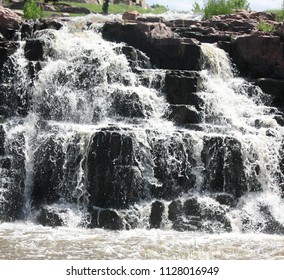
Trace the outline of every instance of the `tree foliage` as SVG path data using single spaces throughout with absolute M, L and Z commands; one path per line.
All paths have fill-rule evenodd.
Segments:
M 34 0 L 29 0 L 25 3 L 24 8 L 24 18 L 29 19 L 36 19 L 41 17 L 42 15 L 42 11 L 41 9 Z
M 214 15 L 218 15 L 227 14 L 233 13 L 235 9 L 243 9 L 248 10 L 250 5 L 248 1 L 246 0 L 205 0 L 204 3 L 204 17 L 205 19 L 209 18 Z

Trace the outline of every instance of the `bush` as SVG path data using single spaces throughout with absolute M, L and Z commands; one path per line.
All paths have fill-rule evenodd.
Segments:
M 225 0 L 207 0 L 206 2 L 205 0 L 204 11 L 204 18 L 207 19 L 213 16 L 214 15 L 218 15 L 229 14 L 233 13 L 233 9 L 231 1 Z
M 234 12 L 234 9 L 243 9 L 248 10 L 249 8 L 249 2 L 246 0 L 205 0 L 204 9 L 204 18 L 207 19 L 213 16 L 213 15 L 217 15 L 230 14 Z
M 41 17 L 42 15 L 42 11 L 40 7 L 38 6 L 34 0 L 28 0 L 24 6 L 24 18 L 29 19 L 36 19 Z
M 203 9 L 200 7 L 199 3 L 195 2 L 193 4 L 192 12 L 195 13 L 203 13 Z
M 275 28 L 274 25 L 268 23 L 264 21 L 260 21 L 259 25 L 258 26 L 258 30 L 265 32 L 275 32 Z
M 231 4 L 233 9 L 241 9 L 248 10 L 250 9 L 250 5 L 248 1 L 246 0 L 231 0 L 229 1 Z

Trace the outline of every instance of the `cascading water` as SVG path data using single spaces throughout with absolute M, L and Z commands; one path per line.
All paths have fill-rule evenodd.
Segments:
M 276 121 L 278 110 L 269 106 L 269 98 L 254 86 L 240 78 L 235 77 L 229 60 L 225 52 L 214 46 L 205 44 L 201 45 L 203 70 L 199 73 L 202 83 L 195 97 L 199 104 L 185 106 L 199 116 L 199 123 L 189 127 L 177 125 L 168 119 L 173 110 L 164 95 L 165 71 L 152 69 L 149 60 L 143 53 L 123 44 L 111 43 L 103 40 L 95 24 L 82 29 L 83 24 L 77 21 L 70 21 L 62 29 L 35 31 L 33 40 L 43 46 L 42 56 L 37 63 L 26 58 L 26 43 L 21 43 L 18 50 L 3 67 L 1 88 L 9 98 L 11 105 L 2 107 L 4 121 L 0 126 L 0 221 L 0 258 L 90 258 L 246 258 L 253 258 L 248 251 L 257 249 L 259 239 L 267 241 L 266 246 L 270 246 L 270 241 L 281 242 L 284 231 L 284 208 L 281 191 L 283 176 L 281 168 L 282 141 L 284 130 Z M 235 256 L 225 256 L 226 246 L 232 246 L 236 252 Z M 251 244 L 247 252 L 238 247 L 243 241 Z M 20 242 L 18 253 L 13 252 L 13 240 Z M 28 249 L 29 236 L 34 236 L 34 248 Z M 43 249 L 49 245 L 49 253 L 36 249 L 40 243 Z M 276 258 L 282 258 L 283 254 L 275 252 Z M 274 237 L 259 233 L 276 233 Z M 134 254 L 132 248 L 134 243 L 138 248 Z M 71 246 L 65 241 L 76 240 Z M 208 240 L 214 240 L 214 245 L 209 245 Z M 15 94 L 17 102 L 13 105 Z

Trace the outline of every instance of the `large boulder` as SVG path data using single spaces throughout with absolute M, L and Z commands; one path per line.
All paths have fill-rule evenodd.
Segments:
M 193 152 L 193 146 L 190 135 L 177 134 L 177 135 L 170 137 L 159 137 L 159 135 L 154 135 L 152 139 L 149 135 L 149 141 L 151 148 L 152 155 L 154 163 L 154 175 L 158 182 L 157 185 L 152 185 L 152 197 L 170 200 L 177 198 L 183 193 L 187 193 L 190 189 L 194 187 L 196 178 L 192 170 L 196 163 Z
M 34 173 L 33 188 L 31 196 L 32 200 L 34 206 L 38 207 L 43 204 L 51 204 L 56 202 L 60 199 L 61 195 L 60 182 L 61 184 L 63 176 L 63 172 L 64 154 L 61 139 L 57 139 L 52 135 L 40 144 L 34 154 Z
M 201 53 L 198 43 L 191 41 L 183 40 L 179 38 L 175 38 L 171 30 L 163 23 L 144 23 L 140 22 L 136 23 L 123 24 L 118 22 L 107 22 L 104 26 L 102 32 L 105 39 L 118 42 L 124 42 L 146 53 L 150 58 L 152 63 L 161 68 L 170 69 L 200 70 L 200 66 L 199 61 Z
M 64 226 L 65 224 L 60 214 L 64 214 L 66 211 L 63 210 L 59 211 L 51 207 L 46 206 L 42 206 L 40 209 L 39 215 L 37 216 L 37 220 L 41 225 L 46 226 L 55 227 Z
M 204 164 L 204 189 L 210 192 L 224 192 L 232 195 L 236 197 L 241 197 L 248 189 L 247 182 L 245 176 L 245 169 L 242 154 L 241 143 L 237 139 L 229 137 L 204 137 L 204 146 L 201 155 L 202 160 Z
M 9 41 L 0 41 L 0 70 L 1 70 L 5 62 L 7 61 L 8 57 L 15 53 L 18 47 L 18 43 Z
M 254 80 L 255 85 L 259 86 L 262 90 L 263 92 L 272 96 L 272 103 L 271 105 L 276 107 L 284 109 L 284 80 L 275 79 L 265 78 L 262 78 Z
M 193 105 L 199 109 L 203 102 L 195 93 L 200 89 L 201 79 L 198 72 L 193 71 L 182 71 L 176 70 L 174 71 L 168 71 L 165 78 L 165 89 L 167 101 L 172 104 L 176 104 Z
M 200 123 L 202 119 L 200 111 L 199 113 L 194 106 L 184 105 L 171 105 L 171 112 L 169 116 L 169 119 L 174 121 L 175 123 L 179 125 L 196 124 Z
M 17 28 L 21 25 L 22 21 L 22 18 L 13 11 L 11 9 L 5 8 L 2 6 L 0 6 L 0 30 L 2 29 L 13 28 L 11 29 Z
M 188 198 L 183 202 L 176 200 L 172 201 L 169 205 L 168 212 L 168 217 L 172 224 L 173 229 L 180 231 L 203 231 L 213 233 L 228 232 L 232 231 L 230 220 L 226 217 L 226 212 L 222 206 L 212 203 L 207 203 L 200 201 L 197 197 L 193 196 Z
M 139 17 L 139 13 L 135 10 L 133 10 L 125 12 L 122 16 L 122 19 L 128 21 L 134 21 Z
M 90 222 L 88 226 L 90 228 L 101 228 L 111 230 L 122 230 L 123 228 L 123 221 L 116 211 L 112 211 L 114 210 L 106 209 L 95 208 L 90 211 Z
M 231 54 L 238 68 L 242 74 L 247 75 L 254 78 L 262 78 L 264 77 L 269 78 L 284 79 L 284 68 L 283 47 L 283 43 L 279 36 L 259 36 L 249 35 L 239 37 L 234 41 L 233 50 Z
M 33 40 L 29 39 L 31 40 L 26 40 L 26 42 L 24 50 L 26 59 L 33 61 L 43 60 L 43 42 L 39 40 Z
M 87 173 L 88 191 L 90 195 L 90 205 L 105 208 L 122 209 L 127 208 L 134 202 L 139 200 L 142 195 L 140 193 L 142 190 L 140 173 L 137 168 L 137 163 L 135 159 L 135 137 L 131 133 L 117 130 L 115 128 L 113 131 L 107 129 L 95 133 L 91 141 L 88 152 L 86 161 L 87 167 Z

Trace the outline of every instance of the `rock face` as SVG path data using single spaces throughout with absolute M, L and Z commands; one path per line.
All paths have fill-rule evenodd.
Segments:
M 185 135 L 181 138 L 172 137 L 168 139 L 161 139 L 150 141 L 151 148 L 154 159 L 154 175 L 158 182 L 158 186 L 152 186 L 152 194 L 155 198 L 160 199 L 172 200 L 183 194 L 188 192 L 195 184 L 195 176 L 192 171 L 192 169 L 196 163 L 193 154 L 193 150 L 190 135 Z
M 56 202 L 59 200 L 61 192 L 59 188 L 63 176 L 63 172 L 64 154 L 62 150 L 62 146 L 59 140 L 52 137 L 43 142 L 39 147 L 35 153 L 34 180 L 34 188 L 32 194 L 33 203 L 35 206 L 39 206 L 42 204 L 51 204 Z
M 169 206 L 168 218 L 172 221 L 174 229 L 180 231 L 195 231 L 218 232 L 229 232 L 232 230 L 230 220 L 225 216 L 226 212 L 222 207 L 199 202 L 197 198 L 193 196 L 187 199 L 183 202 L 176 200 L 172 202 Z
M 162 23 L 145 23 L 140 22 L 122 25 L 121 23 L 106 23 L 103 28 L 103 37 L 106 39 L 119 42 L 124 42 L 145 52 L 150 58 L 152 63 L 162 68 L 171 69 L 178 69 L 199 70 L 199 65 L 200 49 L 197 44 L 191 42 L 184 41 L 178 38 L 174 38 L 174 34 L 169 27 Z
M 233 45 L 234 49 L 232 55 L 236 64 L 237 64 L 239 70 L 244 74 L 254 78 L 260 78 L 265 77 L 269 78 L 284 79 L 284 67 L 283 50 L 284 42 L 282 42 L 280 37 L 276 36 L 258 36 L 250 35 L 248 36 L 238 37 L 235 41 Z
M 0 160 L 0 189 L 2 197 L 0 204 L 0 221 L 6 221 L 8 222 L 17 220 L 23 217 L 24 194 L 26 173 L 25 164 L 25 156 L 23 148 L 24 148 L 25 140 L 22 134 L 15 134 L 12 142 L 5 144 L 4 137 L 5 137 L 5 133 L 1 125 L 2 150 L 2 154 Z
M 119 131 L 100 131 L 93 136 L 87 159 L 88 173 L 88 191 L 90 194 L 90 201 L 91 205 L 103 208 L 108 208 L 121 209 L 129 207 L 129 205 L 138 200 L 141 195 L 139 195 L 140 183 L 139 173 L 137 171 L 134 153 L 134 138 Z
M 228 193 L 238 198 L 247 192 L 247 185 L 245 176 L 244 171 L 244 166 L 242 158 L 241 149 L 241 144 L 235 139 L 229 137 L 225 138 L 218 137 L 212 138 L 207 138 L 207 136 L 204 140 L 204 147 L 201 156 L 204 163 L 205 171 L 204 170 L 205 180 L 204 185 L 206 190 L 212 192 L 223 192 Z

